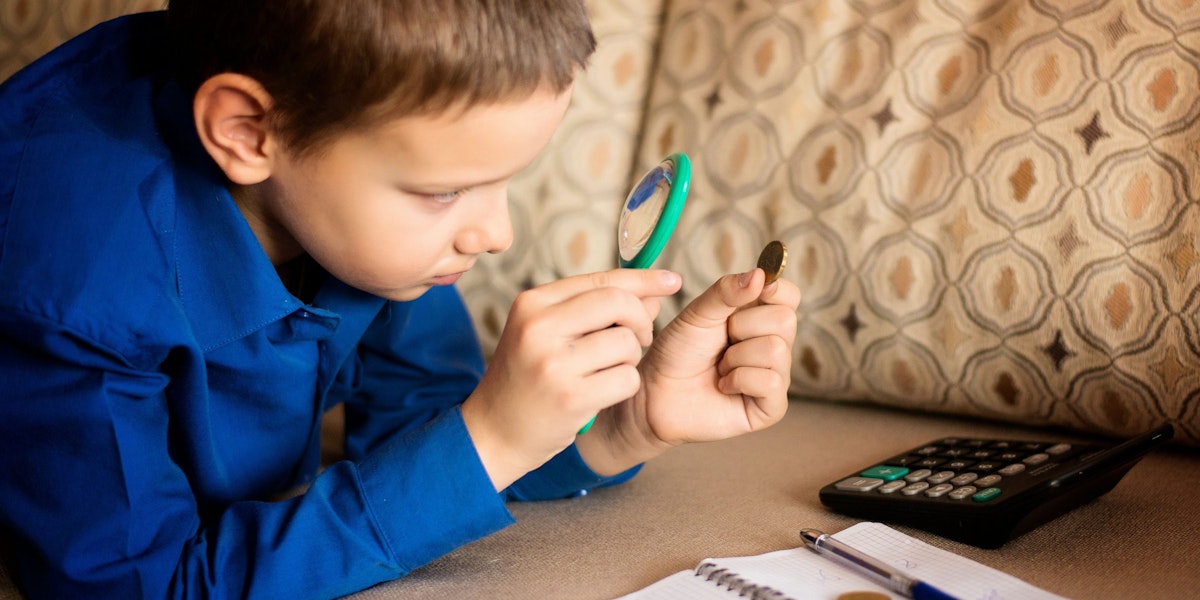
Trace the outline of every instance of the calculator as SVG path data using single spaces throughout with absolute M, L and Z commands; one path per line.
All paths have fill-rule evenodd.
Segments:
M 1111 490 L 1146 453 L 1172 438 L 1174 430 L 1168 423 L 1121 443 L 1087 443 L 946 437 L 931 442 L 870 465 L 820 489 L 820 502 L 840 513 L 862 519 L 910 526 L 981 548 L 997 548 L 1012 539 Z

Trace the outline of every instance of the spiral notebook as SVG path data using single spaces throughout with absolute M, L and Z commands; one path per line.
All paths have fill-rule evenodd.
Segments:
M 681 571 L 619 600 L 693 600 L 739 598 L 758 600 L 836 600 L 840 595 L 852 592 L 877 592 L 898 600 L 904 598 L 869 579 L 805 547 L 799 547 L 755 556 L 704 559 L 694 570 Z M 837 539 L 878 559 L 898 567 L 913 577 L 923 580 L 958 598 L 1000 600 L 1066 600 L 1010 575 L 956 554 L 935 547 L 879 523 L 863 522 L 832 535 Z

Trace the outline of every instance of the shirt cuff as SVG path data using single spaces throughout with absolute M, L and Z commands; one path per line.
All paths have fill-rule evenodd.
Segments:
M 594 472 L 585 462 L 575 445 L 571 445 L 542 466 L 523 477 L 506 490 L 506 494 L 510 499 L 526 501 L 556 499 L 587 494 L 591 489 L 615 485 L 628 481 L 640 471 L 641 464 L 611 477 L 604 477 Z
M 361 484 L 366 502 L 398 565 L 406 573 L 466 544 L 491 534 L 515 522 L 482 465 L 462 418 L 461 411 L 458 407 L 444 413 L 422 427 L 389 442 L 365 458 L 358 467 Z

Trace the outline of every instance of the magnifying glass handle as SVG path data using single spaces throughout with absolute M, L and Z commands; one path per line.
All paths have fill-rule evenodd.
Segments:
M 587 433 L 593 425 L 596 419 L 597 415 L 593 415 L 591 419 L 578 431 L 578 435 L 581 435 Z

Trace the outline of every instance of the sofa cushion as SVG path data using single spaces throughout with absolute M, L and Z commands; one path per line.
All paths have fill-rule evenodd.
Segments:
M 689 297 L 722 273 L 747 269 L 766 240 L 781 239 L 791 250 L 787 273 L 803 290 L 792 393 L 836 401 L 863 401 L 1116 435 L 1132 435 L 1160 422 L 1173 422 L 1180 440 L 1200 444 L 1200 180 L 1197 176 L 1200 104 L 1200 3 L 1131 0 L 982 2 L 898 1 L 784 3 L 671 1 L 637 160 L 643 168 L 676 149 L 692 155 L 697 179 L 668 262 L 684 273 Z

